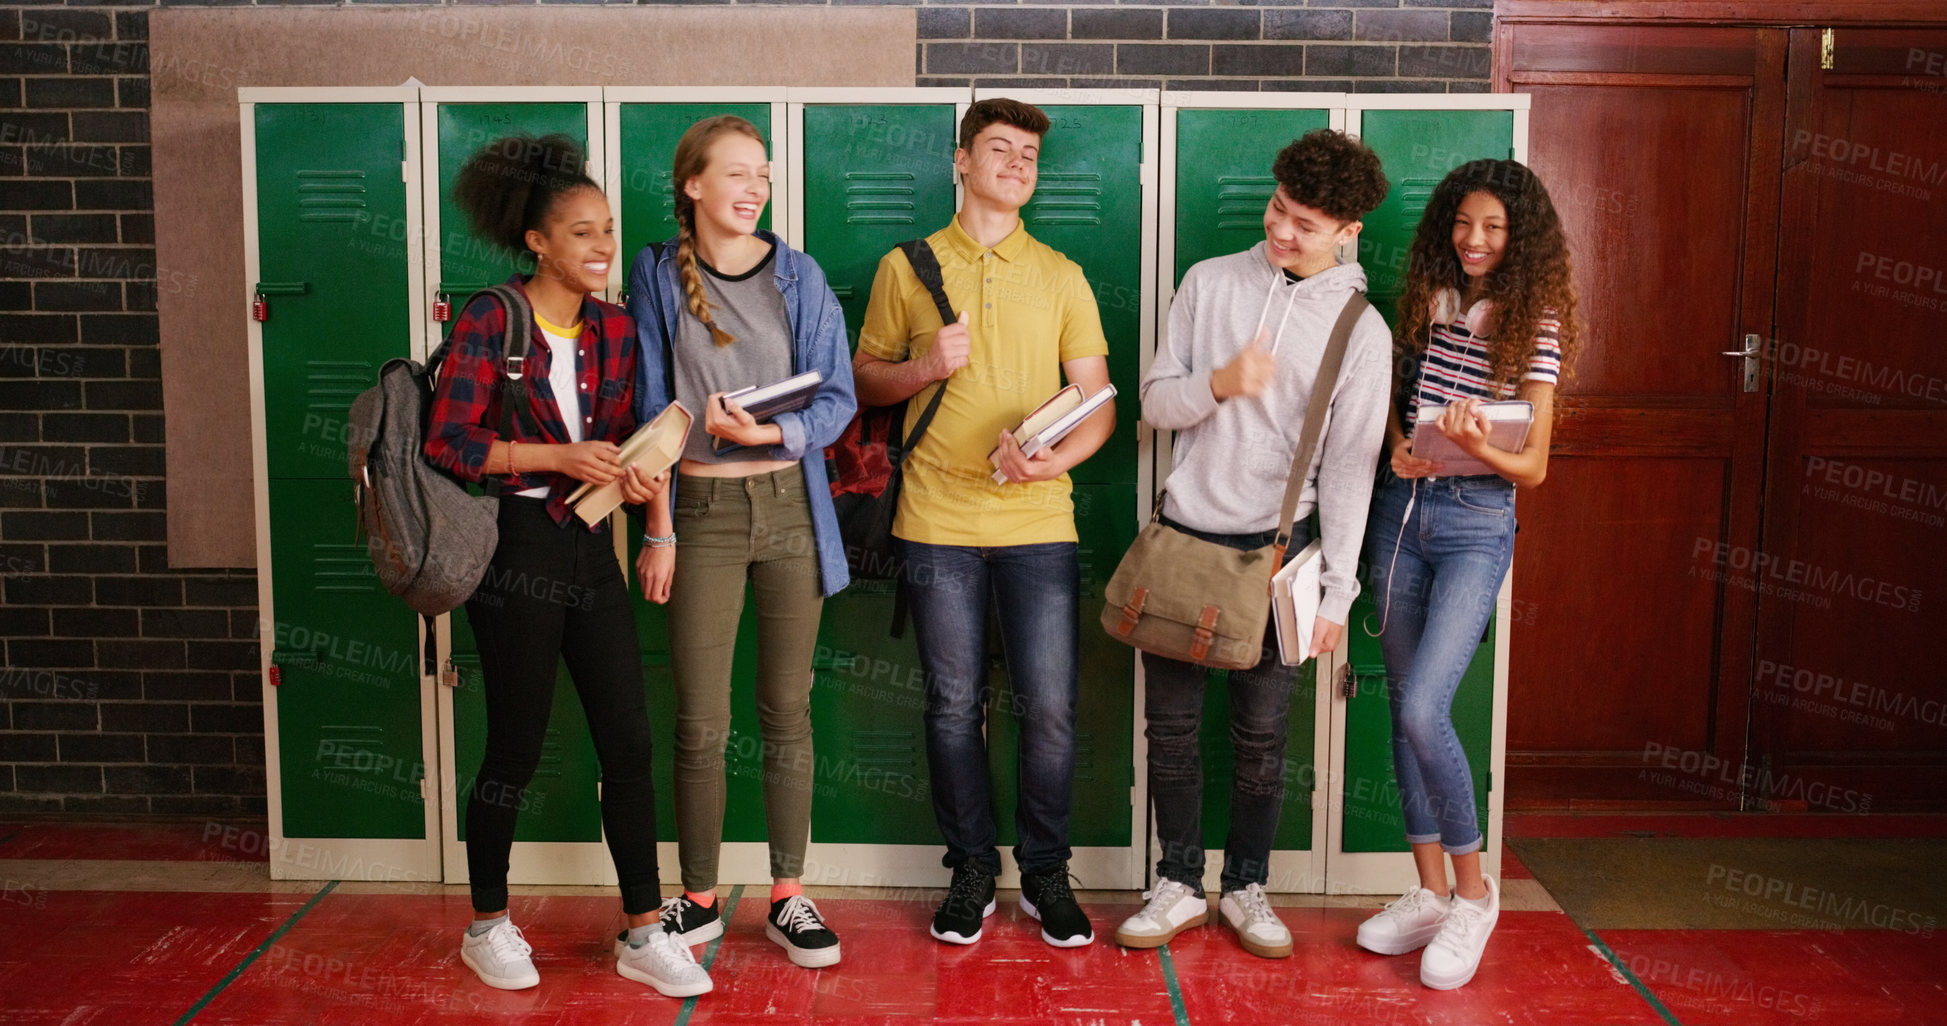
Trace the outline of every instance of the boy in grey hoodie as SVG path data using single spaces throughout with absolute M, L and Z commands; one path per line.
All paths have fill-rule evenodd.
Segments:
M 1367 285 L 1361 266 L 1337 261 L 1334 248 L 1357 238 L 1362 218 L 1384 199 L 1388 186 L 1374 152 L 1343 133 L 1319 129 L 1283 148 L 1272 165 L 1277 185 L 1264 214 L 1266 238 L 1248 251 L 1201 261 L 1187 271 L 1172 303 L 1167 333 L 1140 388 L 1144 420 L 1176 433 L 1162 514 L 1164 524 L 1199 538 L 1247 550 L 1269 545 L 1277 531 L 1281 502 L 1331 328 L 1349 298 Z M 1319 513 L 1324 590 L 1311 655 L 1336 649 L 1359 585 L 1356 569 L 1391 388 L 1391 332 L 1378 312 L 1369 308 L 1355 325 L 1295 518 L 1287 559 L 1309 543 L 1308 515 Z M 1265 957 L 1289 956 L 1292 938 L 1264 899 L 1270 849 L 1283 799 L 1283 764 L 1288 714 L 1298 668 L 1282 665 L 1272 628 L 1267 627 L 1264 656 L 1254 669 L 1229 673 L 1230 733 L 1237 750 L 1219 910 L 1247 950 Z M 1144 652 L 1149 784 L 1162 851 L 1148 905 L 1119 928 L 1116 940 L 1130 947 L 1155 947 L 1208 918 L 1201 830 L 1202 771 L 1198 739 L 1206 669 Z

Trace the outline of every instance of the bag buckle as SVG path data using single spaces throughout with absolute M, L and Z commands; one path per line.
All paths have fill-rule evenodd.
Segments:
M 1134 590 L 1129 601 L 1122 609 L 1123 617 L 1116 630 L 1117 636 L 1128 637 L 1137 624 L 1148 594 L 1148 588 L 1139 587 Z
M 1204 606 L 1200 614 L 1191 653 L 1194 662 L 1202 662 L 1208 654 L 1214 639 L 1214 630 L 1221 612 L 1217 606 Z
M 504 360 L 504 374 L 510 380 L 520 380 L 524 375 L 525 358 L 521 356 L 506 356 Z

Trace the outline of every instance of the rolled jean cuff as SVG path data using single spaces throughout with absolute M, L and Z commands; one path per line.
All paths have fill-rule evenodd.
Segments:
M 1480 851 L 1484 844 L 1484 837 L 1477 835 L 1475 839 L 1465 844 L 1456 846 L 1442 843 L 1443 850 L 1450 856 L 1455 856 L 1471 854 Z
M 1427 834 L 1415 834 L 1409 833 L 1405 835 L 1405 840 L 1410 844 L 1424 844 L 1440 842 L 1443 838 L 1438 832 Z

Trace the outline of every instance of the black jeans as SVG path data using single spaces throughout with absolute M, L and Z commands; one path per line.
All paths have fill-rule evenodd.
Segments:
M 1270 854 L 1284 799 L 1284 758 L 1289 711 L 1299 667 L 1282 665 L 1273 624 L 1267 623 L 1262 659 L 1252 670 L 1229 671 L 1230 737 L 1236 756 L 1230 798 L 1230 822 L 1220 887 L 1226 892 L 1268 883 Z M 1161 851 L 1156 875 L 1202 890 L 1205 856 L 1202 840 L 1203 771 L 1199 738 L 1208 668 L 1143 652 L 1149 789 Z M 1197 531 L 1164 518 L 1167 525 L 1198 538 L 1246 551 L 1272 543 L 1274 534 L 1226 535 Z M 1309 543 L 1308 524 L 1295 524 L 1287 558 Z
M 498 515 L 499 541 L 490 571 L 467 604 L 467 616 L 478 643 L 485 684 L 487 735 L 484 760 L 468 798 L 466 847 L 473 907 L 480 913 L 507 908 L 507 872 L 518 810 L 526 804 L 525 788 L 538 767 L 553 700 L 558 660 L 564 658 L 584 709 L 601 769 L 603 825 L 620 883 L 625 912 L 643 915 L 660 903 L 649 721 L 633 612 L 609 533 L 592 533 L 576 518 L 565 527 L 556 525 L 539 498 L 503 497 Z

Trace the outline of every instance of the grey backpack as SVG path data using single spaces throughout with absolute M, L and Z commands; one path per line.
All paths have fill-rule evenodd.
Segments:
M 350 406 L 348 460 L 362 530 L 380 582 L 423 617 L 446 613 L 466 602 L 484 577 L 497 545 L 497 497 L 471 495 L 462 482 L 427 460 L 423 453 L 438 372 L 452 343 L 448 339 L 423 366 L 401 357 L 384 362 L 378 373 L 378 383 L 361 394 Z M 523 375 L 532 322 L 531 310 L 518 290 L 502 284 L 475 294 L 495 296 L 508 309 L 502 343 L 501 435 L 510 435 L 512 408 L 518 410 L 524 425 L 532 422 Z

